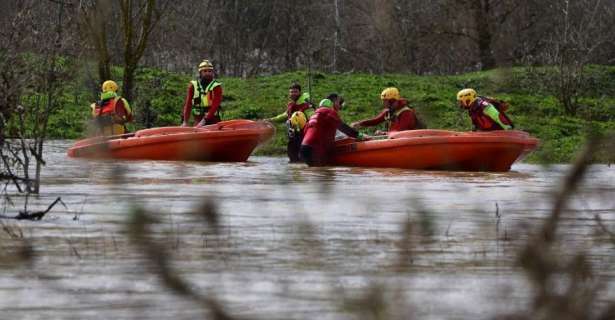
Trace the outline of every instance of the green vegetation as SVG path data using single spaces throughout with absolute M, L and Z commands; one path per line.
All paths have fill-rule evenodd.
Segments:
M 380 110 L 379 94 L 384 87 L 396 85 L 416 109 L 421 119 L 425 121 L 428 127 L 458 130 L 471 130 L 471 124 L 468 116 L 456 107 L 455 94 L 462 87 L 474 87 L 483 95 L 493 96 L 509 101 L 512 106 L 508 112 L 518 128 L 529 132 L 542 140 L 542 147 L 527 160 L 534 162 L 566 162 L 570 161 L 589 133 L 614 131 L 615 124 L 615 67 L 590 66 L 587 86 L 579 100 L 581 105 L 576 117 L 565 115 L 548 83 L 552 70 L 545 68 L 534 69 L 526 68 L 503 69 L 452 76 L 421 76 L 397 74 L 378 75 L 362 74 L 313 74 L 313 99 L 315 103 L 327 94 L 335 91 L 341 93 L 347 101 L 342 117 L 348 122 L 376 115 Z M 307 91 L 307 72 L 294 72 L 246 79 L 234 78 L 222 78 L 224 85 L 223 119 L 263 119 L 285 111 L 287 88 L 292 81 L 299 81 Z M 137 122 L 133 129 L 139 129 L 149 122 L 151 126 L 178 125 L 186 89 L 191 76 L 150 69 L 139 69 L 137 76 L 136 100 L 132 102 Z M 63 108 L 50 119 L 50 137 L 75 139 L 83 136 L 86 123 L 89 117 L 89 105 L 95 98 L 94 86 L 86 87 L 88 77 L 76 76 L 74 82 L 65 84 L 62 97 Z M 259 154 L 285 154 L 285 127 L 279 124 L 277 135 L 273 142 L 259 150 Z M 115 79 L 121 79 L 121 70 L 117 68 L 112 70 Z M 373 129 L 364 131 L 370 133 Z

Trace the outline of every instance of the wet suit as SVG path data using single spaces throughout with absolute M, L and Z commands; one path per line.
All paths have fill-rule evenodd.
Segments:
M 361 134 L 344 123 L 342 121 L 337 111 L 331 108 L 321 107 L 315 111 L 315 113 L 309 120 L 305 128 L 304 136 L 299 153 L 300 159 L 310 166 L 320 166 L 328 164 L 335 148 L 335 139 L 336 131 L 339 130 L 350 137 L 357 138 L 361 138 Z

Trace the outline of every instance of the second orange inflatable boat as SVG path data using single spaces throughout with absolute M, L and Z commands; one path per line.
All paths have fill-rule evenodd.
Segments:
M 133 134 L 116 137 L 96 137 L 77 141 L 67 152 L 70 157 L 156 160 L 219 161 L 227 162 L 240 161 L 246 161 L 255 148 L 272 137 L 274 133 L 274 127 L 268 123 L 245 120 L 231 120 L 200 128 L 180 127 L 165 127 L 140 130 Z
M 513 163 L 522 158 L 537 147 L 539 140 L 522 131 L 460 132 L 441 130 L 414 130 L 390 133 L 387 139 L 357 142 L 352 139 L 345 139 L 337 142 L 333 165 L 396 168 L 427 170 L 443 170 L 486 171 L 501 172 L 508 171 Z

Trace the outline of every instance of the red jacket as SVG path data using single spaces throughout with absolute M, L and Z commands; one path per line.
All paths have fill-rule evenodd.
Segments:
M 119 124 L 123 124 L 130 121 L 130 114 L 127 110 L 124 104 L 124 100 L 120 97 L 116 97 L 103 102 L 102 106 L 96 106 L 93 111 L 95 116 L 112 116 L 115 123 Z
M 335 146 L 335 137 L 337 129 L 350 136 L 355 138 L 359 135 L 357 131 L 344 124 L 335 110 L 330 108 L 321 107 L 317 109 L 311 117 L 306 125 L 302 145 L 311 146 L 316 157 L 324 162 L 333 151 Z
M 382 123 L 386 121 L 390 121 L 388 128 L 389 132 L 409 130 L 413 130 L 416 129 L 417 123 L 417 119 L 415 111 L 412 109 L 406 108 L 408 109 L 402 111 L 396 116 L 391 119 L 389 108 L 385 108 L 376 117 L 358 122 L 359 125 L 363 127 L 375 126 Z M 403 99 L 396 102 L 401 109 L 407 106 L 407 101 Z
M 205 115 L 205 119 L 209 120 L 213 119 L 220 106 L 222 99 L 223 93 L 222 86 L 218 86 L 213 89 L 213 98 L 209 107 L 209 112 Z M 183 108 L 183 118 L 185 122 L 189 121 L 192 110 L 192 103 L 194 95 L 194 88 L 192 84 L 189 84 L 186 97 Z M 199 122 L 203 118 L 196 116 L 195 119 L 195 124 Z
M 287 115 L 289 120 L 293 113 L 298 111 L 305 112 L 305 110 L 309 109 L 310 108 L 310 104 L 306 102 L 302 103 L 303 104 L 298 104 L 294 101 L 290 101 L 287 106 Z
M 482 131 L 486 131 L 503 130 L 501 126 L 490 117 L 483 112 L 485 108 L 491 105 L 490 103 L 479 98 L 472 104 L 468 110 L 468 113 L 476 130 Z M 512 125 L 512 121 L 506 116 L 504 112 L 499 111 L 499 117 L 501 122 L 506 125 Z

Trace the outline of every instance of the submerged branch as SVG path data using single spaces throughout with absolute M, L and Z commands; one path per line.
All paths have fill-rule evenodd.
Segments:
M 53 209 L 57 203 L 61 203 L 65 208 L 67 208 L 66 204 L 61 200 L 61 197 L 59 197 L 48 206 L 46 210 L 33 212 L 27 211 L 19 211 L 18 215 L 12 216 L 0 215 L 0 219 L 6 219 L 25 220 L 29 220 L 36 221 L 40 220 L 49 212 Z

